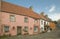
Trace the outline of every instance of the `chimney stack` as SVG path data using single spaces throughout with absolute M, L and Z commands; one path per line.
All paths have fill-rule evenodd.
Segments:
M 30 6 L 29 9 L 32 10 L 33 10 L 33 6 Z
M 48 15 L 45 15 L 46 18 L 48 18 Z
M 41 12 L 40 15 L 44 16 L 44 12 Z

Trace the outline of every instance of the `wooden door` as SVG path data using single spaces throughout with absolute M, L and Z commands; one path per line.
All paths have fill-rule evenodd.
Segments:
M 17 33 L 19 36 L 22 32 L 22 27 L 18 26 L 17 29 Z

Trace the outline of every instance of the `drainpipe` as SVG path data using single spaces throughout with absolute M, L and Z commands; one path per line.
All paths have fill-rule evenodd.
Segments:
M 2 19 L 1 14 L 2 14 L 1 11 L 1 6 L 2 8 L 1 3 L 2 5 L 2 0 L 0 0 L 0 36 L 1 34 L 1 17 Z

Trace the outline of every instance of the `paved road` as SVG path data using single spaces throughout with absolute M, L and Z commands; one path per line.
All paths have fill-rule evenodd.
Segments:
M 11 37 L 0 38 L 1 39 L 60 39 L 60 29 L 57 29 L 51 32 L 44 33 L 36 35 L 31 36 L 27 35 L 24 36 L 22 35 Z

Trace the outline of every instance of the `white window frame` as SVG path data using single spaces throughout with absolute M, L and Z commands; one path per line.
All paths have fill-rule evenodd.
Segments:
M 4 32 L 9 32 L 9 26 L 6 26 L 5 24 L 4 28 Z
M 38 27 L 36 26 L 34 26 L 34 32 L 38 32 Z
M 15 15 L 10 15 L 10 20 L 11 22 L 15 22 L 16 20 Z

